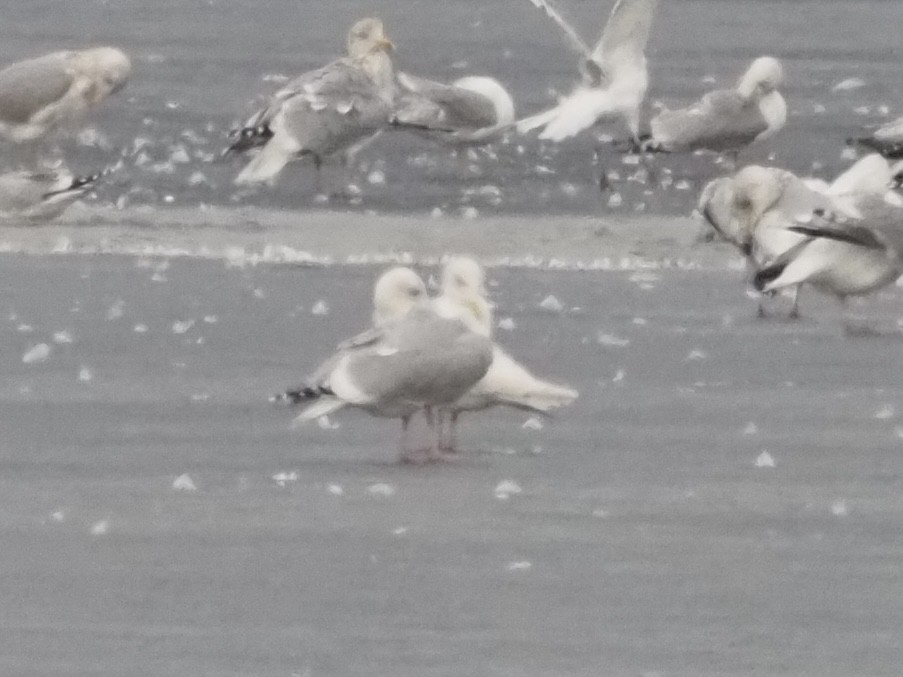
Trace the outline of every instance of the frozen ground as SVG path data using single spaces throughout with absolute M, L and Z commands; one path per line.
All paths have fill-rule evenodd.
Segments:
M 552 24 L 526 0 L 457 1 L 407 0 L 305 2 L 300 0 L 105 0 L 0 0 L 0 64 L 66 47 L 100 43 L 118 44 L 134 56 L 135 66 L 129 87 L 91 116 L 92 127 L 64 150 L 74 169 L 87 172 L 122 160 L 122 166 L 99 192 L 100 203 L 195 206 L 199 204 L 308 207 L 315 203 L 313 171 L 302 162 L 287 170 L 276 189 L 236 195 L 231 183 L 242 162 L 218 160 L 229 129 L 287 78 L 324 64 L 342 51 L 347 27 L 364 13 L 381 15 L 397 46 L 397 66 L 435 79 L 452 80 L 466 74 L 490 74 L 508 85 L 522 115 L 542 110 L 571 88 L 576 76 L 575 60 Z M 650 101 L 678 108 L 718 85 L 732 85 L 753 58 L 767 53 L 781 58 L 786 67 L 790 120 L 778 137 L 743 156 L 744 162 L 772 162 L 802 174 L 832 177 L 852 161 L 844 152 L 844 139 L 903 113 L 899 79 L 903 3 L 892 0 L 669 0 L 661 1 L 648 51 L 651 74 Z M 558 147 L 514 136 L 490 149 L 459 157 L 414 137 L 386 134 L 362 153 L 355 181 L 362 192 L 353 209 L 423 213 L 509 213 L 630 214 L 637 210 L 686 216 L 703 181 L 723 171 L 707 157 L 657 157 L 646 166 L 623 163 L 622 157 L 594 141 L 590 134 Z M 590 41 L 598 34 L 612 2 L 561 0 L 560 6 Z M 597 181 L 604 172 L 612 189 L 601 193 Z M 597 131 L 621 138 L 622 130 L 609 125 Z
M 539 428 L 522 414 L 501 412 L 464 419 L 464 453 L 458 462 L 424 468 L 395 465 L 395 424 L 352 414 L 331 421 L 339 427 L 290 429 L 291 411 L 268 404 L 266 395 L 294 382 L 336 342 L 363 326 L 376 267 L 261 265 L 238 267 L 197 259 L 0 255 L 0 427 L 0 673 L 12 675 L 454 675 L 547 676 L 898 675 L 902 620 L 899 524 L 903 518 L 903 338 L 895 332 L 903 307 L 895 289 L 860 308 L 889 334 L 872 339 L 843 337 L 832 304 L 810 293 L 803 322 L 756 321 L 736 270 L 551 272 L 498 268 L 491 273 L 499 317 L 514 320 L 497 338 L 527 364 L 582 391 L 579 402 Z M 550 293 L 564 304 L 559 314 L 538 307 Z M 172 482 L 186 472 L 197 490 L 177 491 Z M 495 490 L 506 480 L 521 488 L 504 499 Z

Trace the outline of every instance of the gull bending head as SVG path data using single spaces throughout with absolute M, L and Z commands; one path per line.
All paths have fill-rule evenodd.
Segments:
M 120 50 L 112 47 L 98 47 L 77 52 L 76 63 L 76 70 L 90 80 L 90 86 L 86 93 L 86 98 L 89 104 L 95 105 L 111 94 L 118 92 L 125 86 L 131 71 L 131 62 L 127 55 Z
M 765 56 L 757 59 L 752 63 L 737 85 L 737 90 L 745 99 L 752 100 L 759 99 L 775 90 L 783 84 L 784 80 L 783 66 L 776 58 Z
M 751 165 L 737 173 L 733 181 L 732 219 L 730 228 L 744 250 L 751 246 L 754 231 L 763 215 L 781 199 L 784 187 L 778 173 L 766 167 Z
M 424 283 L 418 274 L 409 268 L 403 267 L 395 267 L 382 274 L 378 279 L 374 289 L 373 300 L 374 311 L 373 316 L 374 326 L 379 327 L 402 318 L 415 306 L 427 297 L 427 291 Z

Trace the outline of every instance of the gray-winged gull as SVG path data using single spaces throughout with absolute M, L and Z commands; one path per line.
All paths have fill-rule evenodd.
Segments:
M 314 419 L 348 406 L 357 407 L 379 416 L 402 418 L 402 459 L 417 460 L 416 454 L 425 452 L 428 459 L 439 458 L 438 438 L 432 441 L 428 449 L 412 449 L 407 439 L 408 422 L 416 411 L 423 409 L 430 427 L 434 428 L 434 414 L 449 406 L 485 375 L 492 359 L 491 340 L 469 331 L 462 322 L 441 317 L 434 312 L 429 301 L 423 300 L 397 320 L 354 339 L 323 365 L 307 387 L 320 396 L 298 416 L 301 421 Z
M 76 176 L 65 170 L 38 172 L 19 170 L 0 174 L 0 218 L 7 220 L 24 220 L 34 223 L 46 221 L 56 217 L 63 213 L 71 204 L 91 190 L 101 174 Z
M 640 109 L 648 86 L 648 73 L 645 52 L 658 0 L 616 0 L 599 42 L 591 50 L 575 31 L 546 0 L 531 0 L 533 4 L 542 9 L 562 28 L 569 44 L 581 56 L 578 64 L 581 80 L 577 87 L 552 109 L 524 119 L 517 123 L 518 130 L 523 133 L 542 127 L 538 138 L 559 141 L 574 136 L 599 121 L 621 119 L 625 122 L 635 142 L 639 142 Z
M 456 445 L 456 427 L 459 416 L 465 412 L 480 411 L 497 406 L 503 406 L 546 414 L 552 410 L 572 403 L 578 396 L 578 392 L 566 386 L 559 385 L 540 379 L 519 363 L 497 344 L 493 343 L 491 364 L 486 374 L 444 413 L 451 414 L 440 421 L 441 448 L 452 452 Z M 441 293 L 434 301 L 434 307 L 443 315 L 460 319 L 476 332 L 489 336 L 492 326 L 492 309 L 486 297 L 485 276 L 481 266 L 475 260 L 465 257 L 457 257 L 449 260 L 443 268 Z
M 684 109 L 662 111 L 650 121 L 651 138 L 643 143 L 645 149 L 669 152 L 682 152 L 704 149 L 720 152 L 737 152 L 753 143 L 768 139 L 784 127 L 787 117 L 787 105 L 777 88 L 783 83 L 783 69 L 779 61 L 771 57 L 760 57 L 754 61 L 740 80 L 736 88 L 712 91 L 704 95 L 701 100 Z
M 854 215 L 819 210 L 815 218 L 789 228 L 805 239 L 756 274 L 754 284 L 757 289 L 766 292 L 807 283 L 838 298 L 844 306 L 844 324 L 849 329 L 858 329 L 851 326 L 846 315 L 846 301 L 848 297 L 868 294 L 897 280 L 903 272 L 903 208 L 881 196 L 865 195 L 856 200 Z
M 404 131 L 410 130 L 442 143 L 453 145 L 481 144 L 494 141 L 513 125 L 515 118 L 515 109 L 513 100 L 507 90 L 494 78 L 483 76 L 467 76 L 459 79 L 448 85 L 414 76 L 407 73 L 397 73 L 399 91 L 392 123 L 394 128 Z
M 393 112 L 395 89 L 392 60 L 389 54 L 393 44 L 385 37 L 382 22 L 374 17 L 355 22 L 348 35 L 346 56 L 322 68 L 302 75 L 274 95 L 268 105 L 249 120 L 231 148 L 236 151 L 262 144 L 260 152 L 238 175 L 235 182 L 241 184 L 271 182 L 288 162 L 301 156 L 312 156 L 318 173 L 324 158 L 340 152 L 346 156 L 371 139 L 388 125 Z
M 14 63 L 0 71 L 0 136 L 17 143 L 36 141 L 56 129 L 77 121 L 89 110 L 126 84 L 131 68 L 130 60 L 121 50 L 110 47 L 98 47 L 89 49 L 61 51 Z

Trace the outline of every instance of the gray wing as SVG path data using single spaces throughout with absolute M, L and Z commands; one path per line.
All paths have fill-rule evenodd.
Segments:
M 24 123 L 29 121 L 35 113 L 61 99 L 70 89 L 75 79 L 68 64 L 71 52 L 58 52 L 45 56 L 16 63 L 0 71 L 0 120 L 9 123 Z
M 861 197 L 855 204 L 860 218 L 848 218 L 841 215 L 823 211 L 809 223 L 793 225 L 791 230 L 813 237 L 821 237 L 845 242 L 869 249 L 883 250 L 898 260 L 903 260 L 903 209 L 887 203 L 881 196 L 870 196 Z
M 299 91 L 284 102 L 278 115 L 281 119 L 281 127 L 297 144 L 301 150 L 321 155 L 327 155 L 347 147 L 387 126 L 392 114 L 392 108 L 367 73 L 347 61 L 338 61 L 318 71 Z
M 356 387 L 370 396 L 374 402 L 399 400 L 408 402 L 440 405 L 454 402 L 485 375 L 492 361 L 492 344 L 488 339 L 467 331 L 460 322 L 412 310 L 412 315 L 397 323 L 387 334 L 385 340 L 373 347 L 350 354 L 347 364 L 347 374 Z
M 485 96 L 463 88 L 436 82 L 399 72 L 397 80 L 405 91 L 397 104 L 395 118 L 398 123 L 427 127 L 440 127 L 444 131 L 452 131 L 463 128 L 476 129 L 493 126 L 497 122 L 495 108 L 492 102 Z
M 593 49 L 591 59 L 604 70 L 615 71 L 624 60 L 636 61 L 643 60 L 651 29 L 652 23 L 658 0 L 617 0 L 606 24 L 600 39 Z
M 698 102 L 688 108 L 662 112 L 652 120 L 651 125 L 653 139 L 660 143 L 666 150 L 683 151 L 699 149 L 707 149 L 715 151 L 733 150 L 745 147 L 754 141 L 756 137 L 767 129 L 768 125 L 755 103 L 746 102 L 735 90 L 717 90 L 706 95 Z

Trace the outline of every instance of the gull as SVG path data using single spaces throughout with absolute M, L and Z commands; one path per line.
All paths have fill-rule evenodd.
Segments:
M 430 429 L 434 428 L 434 414 L 453 403 L 486 373 L 492 358 L 492 346 L 489 340 L 468 330 L 461 321 L 440 317 L 423 296 L 424 287 L 405 273 L 390 271 L 390 279 L 384 278 L 377 284 L 375 318 L 384 324 L 346 342 L 315 373 L 304 388 L 287 394 L 299 393 L 298 399 L 309 399 L 303 391 L 310 391 L 316 401 L 303 410 L 297 419 L 303 421 L 312 420 L 350 406 L 362 409 L 376 416 L 402 419 L 401 458 L 407 461 L 421 460 L 418 454 L 426 454 L 425 460 L 439 459 L 438 438 L 426 449 L 412 449 L 407 438 L 409 422 L 417 411 L 424 410 Z M 398 313 L 402 315 L 394 320 L 386 320 Z
M 876 151 L 889 158 L 903 158 L 903 116 L 881 126 L 868 136 L 847 140 L 851 143 L 856 143 Z
M 569 44 L 579 55 L 578 67 L 581 79 L 576 88 L 552 109 L 517 122 L 518 131 L 524 133 L 542 127 L 539 138 L 558 142 L 576 135 L 600 121 L 621 119 L 626 123 L 634 142 L 639 143 L 640 110 L 648 85 L 648 73 L 645 53 L 657 0 L 616 0 L 599 42 L 590 50 L 571 25 L 566 22 L 548 0 L 530 0 L 539 8 L 544 10 L 562 30 Z
M 717 179 L 704 188 L 698 210 L 720 236 L 737 247 L 746 258 L 751 270 L 760 270 L 767 267 L 805 239 L 794 227 L 810 219 L 816 210 L 855 214 L 858 200 L 865 196 L 896 197 L 887 194 L 893 179 L 893 170 L 883 158 L 874 154 L 861 159 L 828 185 L 801 179 L 782 169 L 752 165 L 741 170 L 732 178 Z M 794 299 L 791 317 L 798 317 L 799 286 L 793 288 Z M 764 308 L 760 301 L 759 314 L 764 316 Z
M 388 53 L 394 47 L 384 34 L 382 21 L 375 18 L 366 18 L 356 22 L 349 32 L 347 40 L 347 55 L 323 67 L 300 76 L 274 95 L 266 107 L 256 113 L 237 134 L 237 139 L 228 150 L 239 151 L 260 145 L 261 150 L 237 176 L 235 184 L 271 183 L 287 163 L 302 156 L 312 156 L 319 177 L 324 158 L 341 152 L 343 167 L 352 155 L 388 126 L 393 110 L 395 91 L 392 61 Z
M 120 50 L 112 47 L 98 47 L 89 49 L 60 51 L 15 63 L 0 71 L 0 136 L 16 144 L 27 144 L 41 140 L 54 131 L 72 125 L 83 117 L 87 111 L 124 87 L 130 74 L 131 66 L 128 56 Z
M 662 111 L 650 121 L 651 138 L 643 143 L 644 149 L 665 152 L 683 152 L 705 149 L 718 152 L 736 153 L 749 145 L 768 139 L 782 129 L 787 120 L 787 105 L 778 89 L 783 83 L 783 68 L 777 59 L 765 56 L 755 59 L 734 89 L 715 90 L 704 95 L 699 101 L 684 109 Z
M 400 90 L 392 122 L 393 128 L 414 131 L 440 143 L 451 145 L 471 145 L 488 143 L 500 137 L 515 122 L 515 106 L 510 94 L 498 80 L 484 76 L 469 76 L 458 79 L 449 85 L 417 77 L 407 73 L 398 73 L 397 80 Z
M 807 283 L 836 297 L 844 307 L 844 326 L 851 332 L 859 329 L 852 326 L 846 314 L 846 300 L 850 297 L 868 294 L 894 282 L 903 274 L 903 208 L 900 200 L 890 201 L 887 196 L 862 195 L 848 213 L 818 210 L 813 218 L 789 228 L 804 239 L 757 273 L 754 279 L 754 286 L 761 291 L 767 292 Z
M 446 451 L 455 451 L 457 421 L 462 413 L 480 411 L 497 406 L 505 406 L 545 414 L 552 410 L 572 403 L 578 396 L 578 392 L 571 388 L 539 379 L 507 353 L 500 345 L 492 343 L 492 362 L 485 375 L 447 410 L 449 417 L 440 419 L 440 447 Z M 465 257 L 457 257 L 449 260 L 443 269 L 440 295 L 434 301 L 434 306 L 441 315 L 460 319 L 473 331 L 487 337 L 491 334 L 492 310 L 486 296 L 484 270 L 475 260 Z
M 66 170 L 61 169 L 55 171 L 35 172 L 20 170 L 0 174 L 0 218 L 7 220 L 23 220 L 33 223 L 45 222 L 62 214 L 71 204 L 94 188 L 96 181 L 101 177 L 100 173 L 83 176 L 75 176 Z

